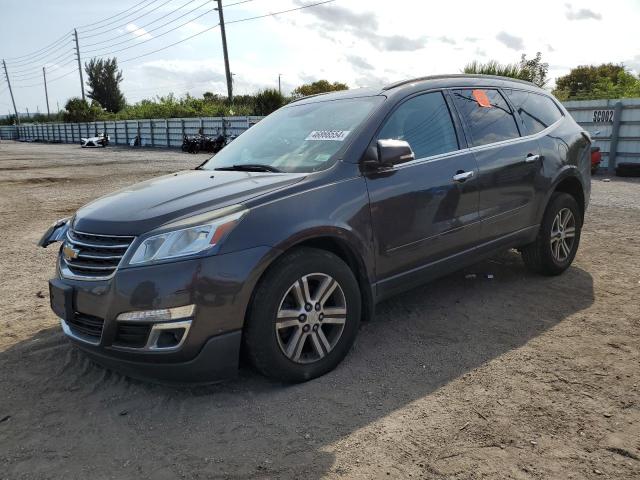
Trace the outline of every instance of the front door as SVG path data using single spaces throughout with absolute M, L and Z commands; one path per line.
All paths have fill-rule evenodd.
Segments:
M 441 91 L 417 95 L 401 103 L 386 120 L 376 139 L 398 139 L 408 141 L 415 154 L 415 160 L 380 172 L 371 173 L 366 175 L 377 256 L 377 276 L 379 281 L 389 280 L 420 269 L 427 264 L 472 247 L 477 243 L 479 234 L 478 209 L 478 171 L 474 154 L 461 151 L 449 108 Z

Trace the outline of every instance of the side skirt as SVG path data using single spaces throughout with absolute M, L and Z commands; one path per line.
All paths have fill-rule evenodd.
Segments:
M 534 241 L 540 225 L 534 225 L 464 251 L 379 281 L 373 286 L 376 296 L 375 301 L 379 302 L 392 296 L 471 265 L 490 257 L 503 250 L 522 246 Z

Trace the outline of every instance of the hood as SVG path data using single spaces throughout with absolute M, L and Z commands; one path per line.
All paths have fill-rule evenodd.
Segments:
M 164 176 L 133 185 L 100 198 L 81 208 L 74 218 L 73 228 L 82 232 L 112 235 L 138 235 L 149 231 L 169 222 L 243 202 L 263 194 L 292 185 L 303 179 L 307 174 L 241 172 L 233 171 L 190 170 Z

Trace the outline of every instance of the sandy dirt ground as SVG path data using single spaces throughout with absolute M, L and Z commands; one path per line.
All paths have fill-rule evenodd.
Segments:
M 244 367 L 235 381 L 208 387 L 177 389 L 134 381 L 91 363 L 65 340 L 48 305 L 47 280 L 54 274 L 55 248 L 40 249 L 34 244 L 49 224 L 99 195 L 163 173 L 192 168 L 206 158 L 169 151 L 112 149 L 82 150 L 76 146 L 0 143 L 0 239 L 2 246 L 0 291 L 0 479 L 215 478 L 388 478 L 639 479 L 640 469 L 640 181 L 596 177 L 581 246 L 573 267 L 560 277 L 546 279 L 526 272 L 517 253 L 509 252 L 385 302 L 378 307 L 376 319 L 363 325 L 354 349 L 336 371 L 306 384 L 289 386 L 269 381 Z

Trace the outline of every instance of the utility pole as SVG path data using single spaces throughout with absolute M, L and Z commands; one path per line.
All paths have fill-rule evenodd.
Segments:
M 18 113 L 15 102 L 14 96 L 12 90 L 8 73 L 5 60 L 3 58 L 3 64 L 5 75 L 13 105 L 17 124 L 20 124 L 19 114 Z
M 282 74 L 278 74 L 278 90 L 280 95 L 282 95 L 281 86 L 281 78 Z
M 50 116 L 50 112 L 49 103 L 47 86 L 46 73 L 45 67 L 43 65 L 43 72 L 44 84 L 46 103 L 47 109 L 47 113 L 48 117 Z
M 79 46 L 77 30 L 74 28 L 74 35 L 76 48 L 76 52 L 79 72 L 80 78 L 82 97 L 82 99 L 86 101 L 84 87 L 82 68 L 81 61 Z
M 217 8 L 219 15 L 219 21 L 221 32 L 222 41 L 223 47 L 223 53 L 224 57 L 226 78 L 229 102 L 232 103 L 233 99 L 233 95 L 232 78 L 230 70 L 225 29 L 224 18 L 221 0 L 216 0 L 218 6 Z

